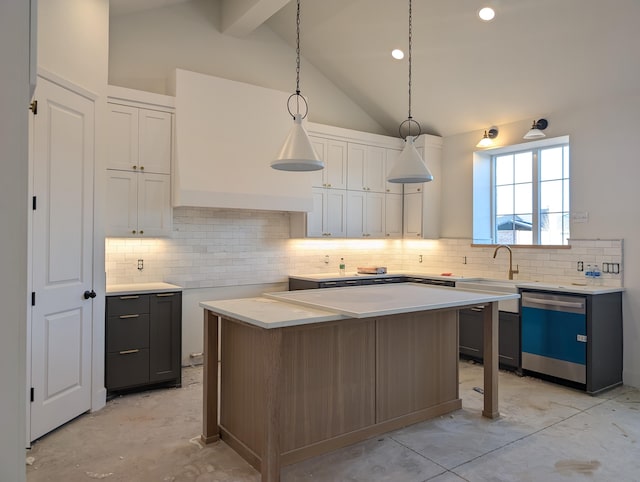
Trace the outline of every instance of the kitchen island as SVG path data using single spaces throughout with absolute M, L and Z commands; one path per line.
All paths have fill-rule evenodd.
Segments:
M 458 390 L 458 310 L 465 307 L 483 305 L 484 345 L 484 417 L 498 417 L 498 301 L 519 298 L 517 294 L 492 293 L 405 283 L 401 284 L 273 293 L 257 298 L 201 302 L 205 312 L 204 324 L 205 356 L 204 362 L 203 441 L 208 444 L 221 438 L 260 472 L 264 481 L 279 481 L 281 467 L 408 425 L 423 421 L 462 408 Z M 220 381 L 218 385 L 218 354 L 220 358 Z

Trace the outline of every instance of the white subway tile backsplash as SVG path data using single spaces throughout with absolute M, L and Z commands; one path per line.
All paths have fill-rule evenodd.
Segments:
M 321 273 L 338 274 L 339 258 L 344 257 L 348 272 L 355 272 L 358 266 L 386 266 L 390 272 L 408 271 L 435 274 L 450 272 L 457 275 L 506 278 L 508 267 L 508 254 L 502 251 L 493 259 L 494 247 L 472 247 L 470 239 L 409 240 L 289 239 L 289 217 L 288 213 L 198 208 L 175 208 L 174 213 L 174 232 L 170 239 L 130 239 L 108 238 L 106 242 L 106 269 L 108 284 L 156 281 L 172 282 L 187 288 L 198 288 L 284 282 L 289 274 Z M 584 280 L 584 274 L 576 271 L 577 262 L 582 260 L 584 264 L 619 263 L 622 272 L 622 240 L 570 240 L 571 249 L 513 248 L 513 263 L 520 267 L 519 279 L 526 279 L 570 283 Z M 612 286 L 622 286 L 622 275 L 603 275 L 603 283 Z M 137 268 L 137 259 L 144 259 L 145 267 L 141 272 Z M 324 262 L 328 254 L 329 264 Z

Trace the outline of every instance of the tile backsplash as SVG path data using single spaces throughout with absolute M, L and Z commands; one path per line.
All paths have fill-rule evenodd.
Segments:
M 203 208 L 174 208 L 173 233 L 171 238 L 137 239 L 133 238 L 106 238 L 106 275 L 108 284 L 162 281 L 174 283 L 187 288 L 201 288 L 285 282 L 289 274 L 324 273 L 337 275 L 341 257 L 345 260 L 347 273 L 355 272 L 358 266 L 386 266 L 390 272 L 413 272 L 435 274 L 446 272 L 469 277 L 506 278 L 508 269 L 508 253 L 503 249 L 493 258 L 494 247 L 472 247 L 470 239 L 409 240 L 305 239 L 289 239 L 289 213 Z M 513 249 L 513 264 L 520 267 L 516 279 L 546 281 L 561 283 L 584 282 L 584 273 L 576 270 L 579 260 L 586 264 L 619 263 L 620 274 L 603 274 L 601 284 L 608 286 L 622 286 L 623 240 L 570 240 L 571 248 L 544 249 L 519 247 Z M 144 269 L 138 270 L 138 260 L 143 260 Z

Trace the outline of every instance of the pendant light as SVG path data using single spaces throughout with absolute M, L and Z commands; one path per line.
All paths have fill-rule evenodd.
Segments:
M 407 122 L 409 131 L 405 139 L 405 147 L 387 177 L 387 181 L 393 183 L 420 183 L 432 181 L 433 177 L 414 145 L 414 141 L 421 133 L 421 125 L 411 117 L 412 59 L 412 1 L 409 0 L 409 35 L 408 58 L 409 69 L 408 82 L 408 118 L 400 124 L 399 129 L 400 138 L 402 135 L 402 128 Z M 412 124 L 416 124 L 418 129 L 415 136 L 412 135 Z
M 296 28 L 296 91 L 288 98 L 287 105 L 288 112 L 293 118 L 294 123 L 282 147 L 275 160 L 271 161 L 271 167 L 278 170 L 289 171 L 314 171 L 324 169 L 324 163 L 318 156 L 314 150 L 306 131 L 302 125 L 302 120 L 308 115 L 308 105 L 306 99 L 300 94 L 300 0 L 298 0 L 297 5 Z M 296 114 L 292 113 L 290 106 L 291 101 L 295 98 L 296 107 Z M 304 104 L 304 115 L 300 113 L 300 109 L 301 103 Z

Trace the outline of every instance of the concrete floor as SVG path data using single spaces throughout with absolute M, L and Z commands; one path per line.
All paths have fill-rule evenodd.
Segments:
M 500 372 L 500 418 L 492 421 L 481 417 L 482 396 L 472 388 L 482 386 L 482 366 L 462 361 L 460 367 L 460 392 L 464 408 L 451 414 L 393 432 L 283 469 L 283 481 L 367 481 L 411 482 L 498 481 L 640 481 L 640 390 L 621 387 L 597 397 L 528 377 L 520 377 L 508 372 Z M 108 482 L 259 481 L 259 474 L 222 441 L 203 448 L 198 441 L 201 421 L 202 368 L 196 367 L 183 370 L 183 388 L 155 390 L 116 398 L 99 412 L 82 416 L 37 441 L 27 453 L 32 465 L 27 465 L 28 482 L 52 481 L 65 482 L 100 480 Z

